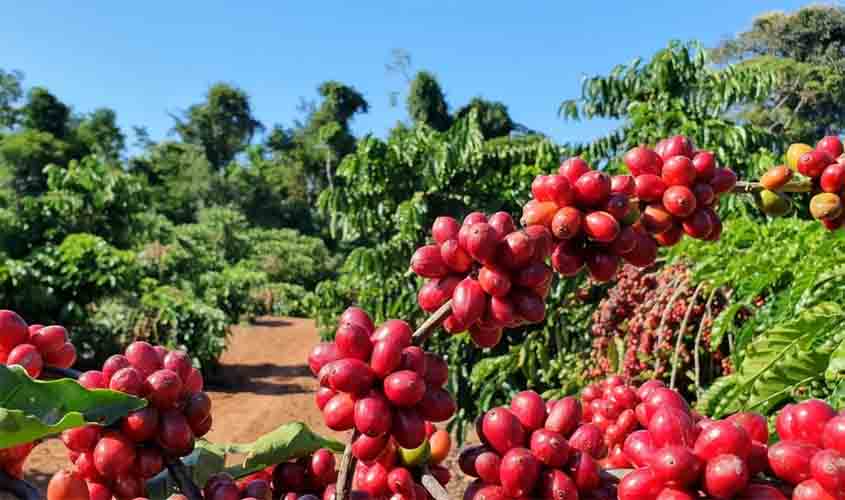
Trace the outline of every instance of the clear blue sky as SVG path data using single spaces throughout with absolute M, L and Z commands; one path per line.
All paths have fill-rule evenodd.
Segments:
M 293 123 L 301 97 L 314 98 L 318 83 L 332 78 L 355 86 L 371 103 L 371 113 L 356 118 L 354 128 L 359 134 L 370 130 L 380 135 L 405 116 L 404 107 L 390 108 L 388 93 L 406 88 L 401 78 L 384 70 L 393 48 L 404 48 L 412 54 L 414 68 L 431 70 L 438 76 L 453 110 L 477 95 L 506 102 L 514 119 L 561 141 L 590 139 L 606 130 L 608 123 L 565 123 L 556 116 L 560 100 L 578 96 L 582 76 L 608 72 L 614 65 L 652 54 L 672 39 L 697 39 L 710 47 L 724 37 L 748 28 L 754 15 L 771 10 L 793 10 L 808 2 L 782 0 L 566 1 L 333 1 L 298 0 L 294 1 L 160 1 L 130 2 L 101 0 L 82 2 L 7 2 L 0 38 L 0 68 L 23 70 L 26 86 L 45 85 L 80 113 L 105 105 L 116 110 L 122 127 L 127 131 L 131 125 L 147 125 L 154 139 L 164 138 L 173 123 L 167 115 L 198 101 L 211 83 L 222 80 L 236 84 L 249 93 L 258 116 L 266 125 Z

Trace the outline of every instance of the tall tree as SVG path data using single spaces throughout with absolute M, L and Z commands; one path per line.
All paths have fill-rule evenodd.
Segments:
M 449 113 L 445 96 L 436 78 L 432 73 L 425 71 L 419 71 L 411 82 L 406 102 L 408 114 L 415 123 L 423 123 L 439 131 L 445 131 L 451 126 L 452 118 Z
M 845 8 L 825 5 L 811 5 L 792 13 L 772 12 L 754 18 L 751 29 L 723 42 L 711 52 L 717 62 L 738 62 L 776 72 L 779 76 L 778 84 L 773 88 L 769 99 L 743 109 L 743 117 L 776 133 L 784 135 L 791 141 L 810 141 L 828 133 L 835 133 L 845 129 Z
M 479 97 L 475 97 L 467 104 L 459 109 L 456 113 L 456 117 L 460 119 L 467 117 L 471 111 L 476 111 L 480 129 L 485 139 L 505 136 L 515 129 L 516 125 L 511 118 L 506 105 L 497 101 L 490 101 Z
M 88 150 L 108 160 L 116 161 L 125 147 L 125 137 L 116 122 L 116 113 L 110 108 L 100 108 L 84 117 L 80 122 L 75 131 L 78 138 Z
M 219 171 L 249 145 L 255 133 L 263 128 L 262 124 L 254 117 L 248 95 L 242 90 L 224 83 L 218 83 L 209 88 L 204 102 L 190 106 L 180 117 L 174 116 L 176 123 L 174 128 L 184 142 L 197 145 L 203 148 L 210 163 L 215 170 Z
M 19 71 L 5 71 L 0 68 L 0 129 L 13 127 L 17 121 L 18 111 L 15 105 L 23 96 L 22 86 L 23 74 Z
M 41 87 L 33 87 L 28 94 L 27 102 L 22 111 L 23 117 L 23 127 L 49 133 L 58 139 L 64 139 L 68 132 L 68 124 L 70 116 L 70 108 L 62 102 L 45 88 Z

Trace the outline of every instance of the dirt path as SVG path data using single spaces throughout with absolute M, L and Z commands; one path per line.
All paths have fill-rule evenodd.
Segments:
M 221 358 L 223 379 L 213 381 L 206 387 L 213 403 L 214 424 L 207 438 L 213 442 L 248 442 L 286 422 L 301 421 L 320 434 L 344 440 L 345 434 L 331 431 L 324 425 L 321 414 L 314 402 L 314 393 L 318 386 L 307 365 L 307 356 L 314 344 L 320 341 L 313 320 L 293 318 L 265 318 L 252 325 L 234 327 L 228 349 Z M 50 476 L 56 471 L 69 465 L 65 448 L 59 440 L 51 440 L 38 446 L 29 459 L 27 477 L 44 491 Z M 458 484 L 449 485 L 453 487 L 457 492 Z M 460 473 L 453 469 L 453 476 Z

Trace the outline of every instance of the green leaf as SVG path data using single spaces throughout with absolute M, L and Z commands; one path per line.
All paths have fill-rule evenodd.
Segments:
M 735 317 L 738 312 L 743 308 L 744 304 L 738 303 L 733 303 L 719 314 L 714 321 L 711 333 L 710 342 L 710 348 L 712 352 L 716 352 L 718 350 L 727 331 L 733 327 Z
M 292 459 L 308 456 L 320 448 L 327 448 L 336 453 L 344 452 L 344 444 L 317 435 L 301 422 L 293 422 L 285 424 L 247 444 L 216 444 L 203 440 L 197 440 L 194 452 L 182 460 L 196 484 L 202 487 L 211 475 L 224 471 L 236 478 L 242 477 L 276 464 L 282 463 Z M 150 500 L 163 500 L 177 490 L 176 484 L 166 470 L 146 483 Z M 241 462 L 229 467 L 223 467 L 232 454 L 245 456 Z
M 31 379 L 21 367 L 0 365 L 0 449 L 37 440 L 73 428 L 92 423 L 109 425 L 133 411 L 146 406 L 145 400 L 119 392 L 101 389 L 89 390 L 70 379 L 43 381 Z
M 736 373 L 718 378 L 701 396 L 696 403 L 696 407 L 698 411 L 705 415 L 717 417 L 733 411 L 741 406 L 738 399 L 739 395 Z
M 843 342 L 832 352 L 825 375 L 826 380 L 833 382 L 842 380 L 845 375 L 845 342 Z
M 845 314 L 839 304 L 823 303 L 806 310 L 793 320 L 782 325 L 771 328 L 759 335 L 748 345 L 743 362 L 737 374 L 741 385 L 741 391 L 748 395 L 746 405 L 764 413 L 779 402 L 789 396 L 788 391 L 808 380 L 821 376 L 828 365 L 833 346 L 821 345 L 823 337 L 833 338 L 845 335 Z
M 324 438 L 314 433 L 304 424 L 299 421 L 286 424 L 248 444 L 230 444 L 222 447 L 228 453 L 245 454 L 243 462 L 226 470 L 236 477 L 240 477 L 257 471 L 272 465 L 287 461 L 293 458 L 298 458 L 306 456 L 321 448 L 326 448 L 339 453 L 344 451 L 344 445 L 334 440 Z

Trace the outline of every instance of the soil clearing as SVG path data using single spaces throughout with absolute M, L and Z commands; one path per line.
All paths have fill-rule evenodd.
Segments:
M 249 442 L 287 422 L 301 421 L 318 433 L 345 441 L 349 433 L 332 432 L 324 425 L 321 413 L 314 402 L 314 394 L 319 385 L 307 366 L 307 358 L 311 349 L 320 339 L 313 320 L 296 318 L 261 318 L 251 325 L 241 325 L 233 327 L 228 349 L 221 358 L 220 379 L 207 382 L 206 389 L 212 400 L 214 424 L 207 438 L 212 442 Z M 36 447 L 27 463 L 27 478 L 44 492 L 50 477 L 57 471 L 70 465 L 66 450 L 59 440 L 51 439 Z M 453 473 L 449 488 L 450 498 L 460 498 L 467 481 L 456 467 L 454 444 L 453 451 L 446 464 Z

